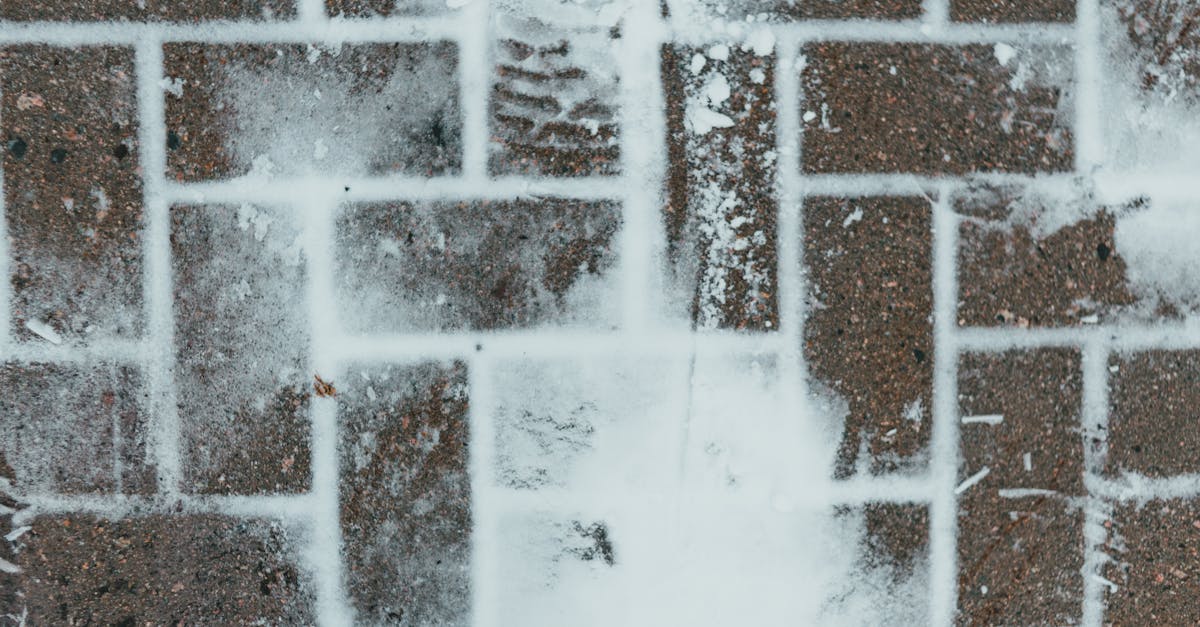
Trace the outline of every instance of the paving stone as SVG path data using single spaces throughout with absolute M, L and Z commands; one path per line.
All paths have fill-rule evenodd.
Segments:
M 81 341 L 91 337 L 134 337 L 142 330 L 141 301 L 142 256 L 140 238 L 142 210 L 132 49 L 112 47 L 78 48 L 19 46 L 0 49 L 0 131 L 3 135 L 4 200 L 11 249 L 12 321 L 17 338 L 44 341 L 24 326 L 27 321 L 46 323 L 66 341 Z M 39 3 L 5 3 L 10 6 Z
M 922 2 L 918 0 L 811 0 L 807 1 L 785 0 L 769 0 L 737 2 L 729 2 L 725 0 L 703 0 L 703 5 L 716 15 L 733 20 L 745 20 L 749 15 L 758 21 L 782 22 L 805 19 L 865 18 L 869 19 L 892 20 L 919 18 L 922 14 Z
M 195 624 L 312 624 L 312 593 L 305 575 L 297 568 L 289 531 L 276 523 L 208 515 L 160 515 L 114 520 L 83 515 L 39 516 L 30 523 L 33 528 L 19 538 L 18 564 L 24 571 L 17 577 L 24 596 L 15 611 L 28 610 L 28 624 L 92 625 Z
M 325 0 L 327 12 L 330 16 L 348 18 L 364 18 L 398 16 L 425 16 L 441 14 L 447 12 L 447 3 L 443 0 Z
M 250 45 L 170 44 L 164 47 L 168 174 L 175 178 L 188 181 L 230 177 L 245 174 L 301 176 L 307 174 L 377 175 L 388 174 L 427 176 L 456 173 L 461 167 L 461 125 L 456 78 L 457 48 L 449 42 L 317 46 L 309 44 Z M 305 131 L 300 137 L 293 121 L 302 121 Z
M 470 617 L 471 485 L 468 473 L 468 401 L 466 369 L 462 363 L 444 364 L 429 363 L 416 366 L 370 366 L 348 369 L 348 375 L 338 394 L 341 435 L 341 519 L 349 595 L 357 611 L 358 620 L 374 624 L 437 625 L 465 624 Z
M 500 14 L 496 19 L 497 39 L 491 53 L 496 62 L 489 101 L 490 131 L 489 171 L 497 175 L 539 175 L 559 177 L 618 174 L 620 170 L 617 110 L 618 87 L 613 49 L 616 35 L 605 29 L 562 28 L 537 19 Z
M 372 204 L 345 206 L 337 222 L 337 284 L 340 316 L 346 329 L 357 332 L 444 331 L 532 327 L 546 322 L 599 325 L 615 317 L 612 272 L 615 263 L 614 236 L 620 224 L 619 208 L 613 203 L 544 198 L 539 200 Z
M 774 82 L 774 58 L 732 48 L 724 59 L 705 56 L 705 49 L 682 46 L 665 46 L 662 53 L 663 77 L 667 103 L 668 149 L 668 190 L 665 217 L 669 253 L 677 281 L 687 286 L 693 323 L 698 327 L 764 331 L 778 327 L 776 248 L 777 217 Z M 713 127 L 703 119 L 713 111 L 733 123 L 728 127 Z
M 17 494 L 147 493 L 155 490 L 154 468 L 146 457 L 147 424 L 140 405 L 145 396 L 137 370 L 130 367 L 107 365 L 27 364 L 7 363 L 0 366 L 0 386 L 5 392 L 0 398 L 0 476 L 10 476 Z
M 249 19 L 272 20 L 292 17 L 296 14 L 295 0 L 190 0 L 183 2 L 172 0 L 39 0 L 30 2 L 14 1 L 0 4 L 0 19 L 19 21 L 114 21 L 120 20 L 185 22 L 207 20 L 230 20 Z
M 1197 419 L 1200 405 L 1200 351 L 1154 351 L 1149 352 L 1114 355 L 1110 360 L 1110 404 L 1107 467 L 1109 473 L 1133 472 L 1150 477 L 1167 478 L 1177 475 L 1200 472 L 1200 453 L 1195 445 L 1200 429 Z
M 1117 585 L 1116 591 L 1107 587 L 1105 625 L 1176 625 L 1191 624 L 1200 613 L 1200 504 L 1193 500 L 1153 500 L 1143 504 L 1128 503 L 1116 506 L 1109 522 L 1109 538 L 1106 549 L 1111 559 L 1106 565 L 1104 577 Z
M 854 599 L 870 598 L 874 606 L 873 616 L 884 616 L 894 624 L 921 624 L 928 621 L 929 600 L 929 528 L 928 507 L 920 505 L 893 503 L 870 503 L 860 506 L 841 509 L 838 513 L 845 527 L 862 526 L 863 540 L 857 547 L 856 566 L 860 571 L 840 584 L 845 590 L 836 597 Z
M 1075 0 L 950 0 L 950 15 L 952 20 L 960 22 L 981 22 L 1002 23 L 1025 22 L 1072 22 L 1075 18 Z
M 962 463 L 958 474 L 961 482 L 986 468 L 990 473 L 959 496 L 959 625 L 1020 624 L 1073 624 L 1079 622 L 1082 588 L 1082 513 L 1064 497 L 1083 495 L 1083 441 L 1080 431 L 1082 379 L 1077 349 L 1042 349 L 991 354 L 962 355 L 959 373 L 959 411 L 965 422 L 960 427 Z M 1003 416 L 998 425 L 977 419 L 984 416 Z
M 1115 250 L 1114 239 L 1115 215 L 1105 210 L 1055 230 L 1039 225 L 1036 216 L 1050 210 L 1038 201 L 1027 207 L 1015 190 L 989 190 L 956 202 L 956 209 L 967 216 L 960 227 L 958 324 L 973 326 L 1062 327 L 1101 321 L 1126 310 L 1138 302 L 1127 286 L 1125 261 Z M 1021 216 L 1030 212 L 1036 217 L 1031 220 Z
M 1139 76 L 1143 89 L 1160 92 L 1171 100 L 1178 98 L 1193 101 L 1200 97 L 1200 10 L 1192 0 L 1104 0 L 1101 6 L 1114 8 L 1125 28 L 1124 35 L 1134 48 L 1134 61 L 1139 67 Z
M 1072 137 L 1068 122 L 1073 98 L 1069 89 L 1072 60 L 1068 49 L 1014 47 L 1015 55 L 1001 64 L 992 45 L 949 46 L 939 45 L 829 42 L 805 46 L 806 65 L 802 75 L 803 170 L 808 173 L 904 173 L 957 175 L 975 172 L 1057 172 L 1071 169 L 1073 161 Z
M 199 493 L 250 494 L 305 491 L 309 485 L 309 431 L 308 402 L 314 373 L 308 371 L 308 328 L 300 234 L 289 210 L 244 206 L 178 206 L 171 209 L 173 261 L 177 400 L 179 409 L 186 491 Z
M 811 287 L 805 331 L 805 354 L 813 377 L 847 400 L 849 407 L 838 455 L 835 475 L 843 478 L 864 470 L 874 473 L 891 471 L 921 462 L 929 436 L 933 352 L 931 264 L 931 206 L 926 199 L 906 197 L 810 198 L 805 202 L 805 261 Z

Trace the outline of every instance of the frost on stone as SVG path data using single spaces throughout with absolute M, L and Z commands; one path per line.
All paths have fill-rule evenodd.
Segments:
M 620 149 L 617 134 L 617 98 L 619 94 L 614 53 L 617 40 L 608 28 L 575 26 L 559 23 L 554 13 L 531 13 L 515 8 L 498 11 L 495 18 L 497 38 L 492 50 L 496 63 L 489 103 L 491 140 L 489 165 L 495 174 L 537 174 L 554 176 L 615 175 L 619 170 Z
M 471 483 L 468 474 L 468 396 L 466 370 L 463 364 L 429 363 L 405 367 L 349 365 L 339 393 L 340 452 L 340 514 L 348 571 L 347 588 L 360 620 L 371 624 L 454 625 L 466 623 L 471 609 L 469 587 L 471 548 Z
M 776 164 L 773 89 L 773 57 L 762 57 L 721 43 L 700 51 L 684 47 L 668 48 L 662 58 L 668 105 L 669 176 L 666 221 L 670 261 L 679 291 L 689 302 L 694 325 L 706 329 L 726 328 L 768 330 L 776 325 L 775 220 L 777 209 L 774 194 Z
M 244 204 L 239 206 L 192 206 L 172 208 L 172 236 L 177 398 L 182 431 L 186 490 L 203 493 L 265 493 L 299 491 L 307 487 L 309 471 L 308 419 L 307 410 L 311 377 L 307 360 L 309 346 L 304 261 L 300 232 L 291 209 Z
M 348 330 L 360 332 L 401 332 L 534 327 L 550 323 L 601 326 L 615 319 L 614 289 L 615 235 L 620 225 L 619 209 L 611 203 L 546 198 L 535 200 L 343 206 L 337 228 L 337 282 L 341 320 Z
M 113 493 L 143 493 L 154 490 L 154 471 L 145 458 L 149 434 L 138 403 L 142 395 L 139 376 L 134 369 L 112 365 L 64 365 L 7 363 L 0 365 L 0 387 L 6 391 L 0 398 L 0 473 L 11 480 L 14 495 Z
M 1193 315 L 1200 313 L 1200 276 L 1196 271 L 1196 265 L 1200 260 L 1200 206 L 1195 203 L 1158 201 L 1137 206 L 1117 220 L 1114 234 L 1115 248 L 1126 264 L 1128 280 L 1134 293 L 1158 305 L 1180 314 Z

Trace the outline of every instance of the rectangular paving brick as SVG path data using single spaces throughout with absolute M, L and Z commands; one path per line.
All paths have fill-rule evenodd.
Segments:
M 965 198 L 956 199 L 956 210 L 968 217 L 961 222 L 959 260 L 959 324 L 977 326 L 1062 327 L 1099 321 L 1129 309 L 1137 300 L 1127 287 L 1125 262 L 1114 248 L 1115 215 L 1105 210 L 1047 233 L 1036 224 L 1039 217 L 1061 199 L 1024 200 L 1019 190 L 992 190 L 981 190 Z
M 492 50 L 495 66 L 489 101 L 490 129 L 489 171 L 497 175 L 541 175 L 557 177 L 618 174 L 620 168 L 618 134 L 616 61 L 612 53 L 616 40 L 611 31 L 557 28 L 537 19 L 501 15 L 495 20 L 499 38 Z
M 399 16 L 424 16 L 441 14 L 447 11 L 448 3 L 443 0 L 325 0 L 327 14 L 334 17 L 349 18 L 365 18 Z
M 142 196 L 138 161 L 136 89 L 132 49 L 114 47 L 72 48 L 22 46 L 0 49 L 0 134 L 3 141 L 4 197 L 11 258 L 12 312 L 13 333 L 20 339 L 44 341 L 24 326 L 28 322 L 45 324 L 66 341 L 84 341 L 89 338 L 134 337 L 141 331 L 141 248 Z M 9 6 L 39 3 L 5 3 Z
M 804 97 L 801 111 L 803 130 L 802 169 L 808 173 L 874 173 L 963 174 L 975 172 L 1054 172 L 1070 170 L 1073 162 L 1072 138 L 1069 123 L 1072 98 L 1069 89 L 1072 60 L 1068 49 L 1014 47 L 1014 55 L 997 54 L 993 46 L 828 42 L 806 46 L 802 82 Z
M 1143 504 L 1129 503 L 1116 506 L 1109 522 L 1109 539 L 1106 549 L 1111 561 L 1106 562 L 1104 577 L 1116 585 L 1117 589 L 1107 588 L 1105 625 L 1182 625 L 1195 623 L 1200 595 L 1200 503 L 1194 500 L 1153 500 Z
M 950 15 L 952 20 L 962 22 L 980 22 L 1003 23 L 1026 22 L 1072 22 L 1075 18 L 1076 0 L 950 0 Z
M 470 616 L 470 585 L 471 485 L 468 473 L 468 398 L 466 368 L 462 363 L 445 364 L 430 363 L 414 366 L 367 366 L 348 368 L 346 378 L 338 387 L 341 473 L 340 488 L 341 519 L 348 592 L 357 612 L 357 619 L 371 624 L 438 625 L 465 624 Z
M 262 176 L 318 174 L 367 175 L 396 174 L 426 176 L 456 173 L 461 167 L 461 115 L 458 102 L 456 45 L 446 42 L 320 46 L 308 44 L 216 45 L 193 43 L 168 44 L 164 51 L 168 165 L 168 175 L 187 181 L 232 177 L 252 172 Z M 304 134 L 298 137 L 294 120 L 303 120 Z
M 16 578 L 22 607 L 27 610 L 29 625 L 82 625 L 313 624 L 313 594 L 306 575 L 296 565 L 297 554 L 290 531 L 275 522 L 208 515 L 155 515 L 117 520 L 82 515 L 38 516 L 30 524 L 33 528 L 18 538 L 18 564 L 23 570 Z
M 840 600 L 846 600 L 851 607 L 865 598 L 872 602 L 870 614 L 875 620 L 886 620 L 889 624 L 906 625 L 928 624 L 929 618 L 929 541 L 930 533 L 928 507 L 921 505 L 890 503 L 869 503 L 858 507 L 846 508 L 839 513 L 845 528 L 861 527 L 863 537 L 857 548 L 856 563 L 857 573 L 839 583 L 843 590 L 835 596 Z M 865 614 L 861 608 L 855 608 L 854 619 Z
M 12 0 L 0 4 L 0 19 L 19 21 L 156 21 L 186 22 L 208 20 L 270 20 L 290 18 L 296 14 L 295 0 L 190 0 L 186 1 L 168 0 L 48 0 L 24 1 Z
M 599 325 L 612 319 L 615 234 L 620 225 L 619 207 L 612 203 L 543 198 L 539 200 L 371 204 L 344 206 L 337 223 L 336 276 L 340 316 L 346 329 L 357 332 L 401 332 L 523 328 L 550 322 Z
M 664 46 L 662 54 L 662 71 L 667 103 L 668 189 L 665 217 L 669 253 L 676 279 L 690 296 L 691 318 L 697 327 L 764 331 L 778 327 L 776 247 L 777 218 L 774 80 L 774 56 L 761 56 L 734 48 L 723 54 L 706 54 L 707 49 L 683 46 Z M 705 116 L 722 120 L 717 126 Z
M 1131 57 L 1135 71 L 1127 74 L 1137 80 L 1144 91 L 1143 96 L 1154 94 L 1150 101 L 1155 104 L 1173 101 L 1182 93 L 1194 95 L 1200 85 L 1200 15 L 1193 0 L 1105 0 L 1103 7 L 1114 9 L 1123 27 L 1123 37 L 1114 37 L 1109 43 L 1113 46 L 1126 46 L 1120 53 Z M 1169 124 L 1160 128 L 1169 131 L 1174 128 Z
M 250 494 L 305 491 L 309 484 L 309 432 L 308 401 L 314 373 L 308 370 L 308 329 L 304 261 L 299 232 L 290 209 L 244 206 L 185 206 L 172 208 L 172 236 L 177 399 L 180 417 L 186 492 Z
M 847 400 L 849 407 L 837 460 L 836 474 L 843 478 L 865 469 L 872 473 L 886 472 L 919 463 L 929 439 L 933 357 L 931 247 L 931 206 L 926 199 L 905 197 L 849 198 L 809 198 L 804 205 L 805 234 L 804 253 L 811 288 L 805 331 L 805 353 L 813 378 Z
M 786 21 L 804 19 L 824 19 L 857 18 L 888 20 L 911 19 L 922 16 L 922 0 L 766 0 L 747 2 L 729 2 L 725 0 L 702 0 L 702 4 L 718 15 L 733 20 L 745 20 L 748 16 L 760 21 Z
M 1079 621 L 1082 593 L 1082 512 L 1066 498 L 1082 495 L 1083 441 L 1079 430 L 1083 383 L 1077 349 L 1043 349 L 992 354 L 968 354 L 961 357 L 959 372 L 959 400 L 961 449 L 960 482 L 987 469 L 988 473 L 977 483 L 965 488 L 959 499 L 959 625 L 1020 624 L 1073 624 Z
M 154 467 L 146 456 L 147 424 L 139 402 L 145 397 L 138 372 L 134 368 L 110 365 L 69 365 L 4 363 L 0 367 L 0 389 L 6 391 L 0 397 L 0 476 L 10 476 L 17 494 L 147 493 L 155 491 Z
M 1113 355 L 1110 359 L 1110 402 L 1107 471 L 1116 474 L 1127 471 L 1150 477 L 1165 478 L 1181 474 L 1200 473 L 1200 453 L 1195 444 L 1200 434 L 1200 424 L 1197 420 L 1200 403 L 1200 351 L 1155 351 L 1149 352 Z

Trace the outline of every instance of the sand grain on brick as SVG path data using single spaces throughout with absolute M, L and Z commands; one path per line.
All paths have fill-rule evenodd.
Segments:
M 933 352 L 931 264 L 931 206 L 923 198 L 881 197 L 877 198 L 809 198 L 805 204 L 805 258 L 810 285 L 809 312 L 804 331 L 805 352 L 813 376 L 847 400 L 849 408 L 837 459 L 837 476 L 848 477 L 862 467 L 872 473 L 885 472 L 916 463 L 929 439 Z
M 309 372 L 303 258 L 298 227 L 290 222 L 290 210 L 243 206 L 185 206 L 172 208 L 172 234 L 177 398 L 182 432 L 186 490 L 199 493 L 250 494 L 305 491 L 309 483 L 309 435 L 308 402 L 314 373 Z
M 360 620 L 377 624 L 466 624 L 470 611 L 469 575 L 471 522 L 470 483 L 468 475 L 468 439 L 466 370 L 464 364 L 430 364 L 409 367 L 369 366 L 347 368 L 348 379 L 339 391 L 341 519 L 347 574 L 347 588 Z
M 1072 138 L 1068 121 L 1071 102 L 1069 87 L 1071 60 L 1062 49 L 1019 48 L 1016 57 L 1001 65 L 992 46 L 974 45 L 957 46 L 879 43 L 821 43 L 805 46 L 806 65 L 801 78 L 805 95 L 802 110 L 804 138 L 803 171 L 810 173 L 877 173 L 888 172 L 955 175 L 977 172 L 1059 172 L 1072 167 Z
M 667 46 L 663 48 L 662 71 L 667 102 L 668 154 L 667 202 L 664 210 L 669 254 L 676 280 L 689 288 L 692 321 L 698 328 L 721 328 L 763 331 L 778 327 L 776 243 L 778 203 L 775 192 L 777 154 L 775 148 L 774 58 L 732 48 L 725 59 L 707 57 L 703 47 Z M 694 119 L 710 112 L 728 117 L 733 126 L 712 128 Z
M 44 341 L 23 326 L 28 321 L 46 323 L 68 341 L 85 341 L 89 338 L 133 337 L 141 331 L 142 203 L 132 49 L 110 47 L 63 48 L 22 46 L 0 49 L 0 131 L 3 142 L 5 214 L 11 250 L 12 322 L 16 338 Z

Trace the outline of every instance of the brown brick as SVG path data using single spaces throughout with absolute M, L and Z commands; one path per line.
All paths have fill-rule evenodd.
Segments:
M 172 241 L 175 301 L 176 380 L 184 457 L 185 490 L 192 492 L 249 494 L 305 491 L 309 482 L 309 434 L 308 402 L 313 373 L 308 370 L 308 338 L 303 262 L 298 229 L 291 221 L 289 211 L 246 205 L 173 207 L 172 211 Z
M 508 16 L 498 21 L 500 38 L 491 51 L 496 62 L 489 102 L 491 133 L 489 168 L 494 175 L 584 176 L 617 174 L 620 170 L 618 133 L 616 60 L 612 58 L 613 32 L 592 30 L 553 28 L 538 20 Z
M 355 369 L 338 394 L 341 429 L 341 516 L 349 590 L 359 620 L 374 624 L 400 622 L 404 624 L 464 624 L 470 616 L 469 576 L 470 568 L 471 487 L 468 472 L 468 400 L 465 367 L 461 364 L 430 364 L 406 367 L 376 366 Z
M 1112 516 L 1107 550 L 1111 559 L 1106 565 L 1105 578 L 1119 586 L 1116 590 L 1107 589 L 1105 622 L 1110 625 L 1191 625 L 1200 614 L 1200 504 L 1193 500 L 1155 500 L 1144 504 L 1123 504 L 1116 507 Z
M 360 332 L 439 331 L 531 327 L 545 322 L 578 320 L 588 323 L 605 318 L 612 304 L 608 292 L 615 254 L 613 238 L 620 224 L 619 210 L 613 203 L 546 199 L 531 201 L 358 205 L 346 207 L 338 220 L 337 279 L 341 317 L 347 329 Z
M 285 19 L 296 15 L 295 0 L 189 0 L 185 2 L 174 0 L 38 0 L 29 2 L 13 1 L 0 4 L 0 19 L 23 21 L 108 21 L 112 20 L 186 22 L 210 20 L 237 20 L 241 19 L 268 20 Z
M 778 328 L 776 241 L 778 204 L 775 192 L 776 169 L 775 104 L 773 98 L 774 58 L 732 48 L 726 60 L 704 57 L 704 49 L 680 46 L 666 46 L 663 50 L 663 78 L 666 91 L 669 163 L 668 193 L 665 214 L 669 252 L 677 281 L 689 287 L 692 321 L 700 328 L 728 328 L 760 331 Z M 689 123 L 689 111 L 710 110 L 730 118 L 734 126 L 701 132 Z M 719 92 L 728 85 L 729 97 L 715 103 L 704 96 L 711 85 Z M 690 68 L 697 55 L 706 62 L 698 73 Z
M 365 18 L 395 16 L 423 16 L 440 14 L 447 12 L 447 3 L 443 0 L 325 0 L 327 12 L 330 16 L 349 18 Z
M 851 618 L 859 621 L 886 620 L 891 624 L 914 625 L 928 623 L 929 531 L 928 507 L 920 505 L 889 503 L 869 503 L 839 511 L 843 529 L 853 529 L 860 524 L 864 537 L 857 547 L 855 575 L 837 583 L 841 587 L 829 604 L 836 609 L 838 602 L 846 600 Z M 866 611 L 860 604 L 868 599 L 872 608 Z
M 812 290 L 805 330 L 805 350 L 812 375 L 848 401 L 849 407 L 837 462 L 837 476 L 852 476 L 863 464 L 871 473 L 884 472 L 917 463 L 928 441 L 933 361 L 931 262 L 931 206 L 922 198 L 881 197 L 877 198 L 812 198 L 805 202 L 805 260 Z
M 43 341 L 23 326 L 29 320 L 48 323 L 67 340 L 83 340 L 90 337 L 134 337 L 141 331 L 141 243 L 142 197 L 139 173 L 133 57 L 131 49 L 110 47 L 81 48 L 24 46 L 0 49 L 0 126 L 5 144 L 3 164 L 5 205 L 12 256 L 13 321 L 18 338 Z
M 171 83 L 165 95 L 169 176 L 185 181 L 224 178 L 246 174 L 256 166 L 261 173 L 298 176 L 308 173 L 359 175 L 396 174 L 426 176 L 457 173 L 461 164 L 461 126 L 456 79 L 457 50 L 454 44 L 443 42 L 318 46 L 294 44 L 248 45 L 168 44 L 165 49 L 165 76 Z M 298 138 L 295 119 L 311 130 Z
M 958 475 L 961 481 L 988 467 L 990 473 L 980 482 L 966 489 L 959 499 L 959 625 L 1026 624 L 1072 624 L 1078 622 L 1082 600 L 1082 514 L 1066 497 L 1082 495 L 1083 443 L 1080 428 L 1082 381 L 1078 351 L 1071 349 L 1044 349 L 1034 351 L 963 355 L 959 372 L 959 409 L 961 416 L 1002 415 L 1002 423 L 967 422 L 960 427 L 962 464 Z M 1050 490 L 1054 493 L 1004 493 L 1002 490 Z M 1026 470 L 1025 457 L 1030 454 L 1030 470 Z
M 1200 405 L 1200 351 L 1154 351 L 1113 356 L 1110 368 L 1117 369 L 1111 375 L 1111 408 L 1109 420 L 1107 471 L 1114 474 L 1127 471 L 1158 478 L 1200 472 L 1200 453 L 1195 444 L 1200 434 L 1200 426 L 1197 422 L 1197 409 Z
M 0 397 L 0 475 L 12 478 L 17 493 L 124 493 L 131 494 L 153 492 L 155 488 L 154 468 L 146 458 L 146 426 L 139 402 L 145 397 L 137 370 L 129 367 L 106 365 L 94 366 L 8 363 L 0 366 L 0 389 L 6 391 Z
M 703 4 L 712 9 L 718 10 L 723 17 L 733 20 L 743 20 L 748 16 L 763 17 L 770 21 L 785 21 L 805 19 L 823 19 L 856 18 L 887 20 L 912 19 L 922 16 L 922 0 L 766 0 L 755 2 L 730 3 L 725 0 L 703 0 Z
M 1075 18 L 1075 0 L 950 0 L 950 14 L 952 20 L 962 22 L 983 22 L 1002 23 L 1025 22 L 1072 22 Z
M 1024 49 L 1002 66 L 990 45 L 959 46 L 868 43 L 819 43 L 805 47 L 807 62 L 803 75 L 803 171 L 810 173 L 876 173 L 963 174 L 975 172 L 1064 172 L 1072 167 L 1072 136 L 1066 121 L 1071 99 L 1066 93 L 1072 65 L 1069 55 L 1062 49 Z
M 1116 216 L 1104 210 L 1047 234 L 1045 228 L 1038 230 L 1037 218 L 1049 209 L 1040 201 L 1032 201 L 1025 212 L 1025 203 L 1014 190 L 991 190 L 956 202 L 956 208 L 967 216 L 960 229 L 959 274 L 959 323 L 971 326 L 1013 326 L 1052 327 L 1078 325 L 1087 316 L 1108 317 L 1136 303 L 1136 298 L 1127 287 L 1125 262 L 1115 251 L 1113 235 Z M 1014 216 L 1013 203 L 1021 205 L 1020 212 L 1031 216 Z
M 208 515 L 154 515 L 113 521 L 88 515 L 40 516 L 31 522 L 32 529 L 19 538 L 19 565 L 24 571 L 17 577 L 30 624 L 84 625 L 203 624 L 312 624 L 312 593 L 304 574 L 297 568 L 288 530 L 275 523 Z

